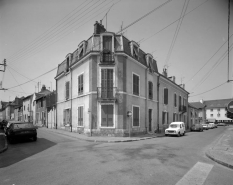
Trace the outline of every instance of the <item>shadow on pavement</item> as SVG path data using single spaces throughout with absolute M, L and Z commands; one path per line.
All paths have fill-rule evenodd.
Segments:
M 6 167 L 16 163 L 24 159 L 41 152 L 57 144 L 55 143 L 43 138 L 38 138 L 36 142 L 31 140 L 32 139 L 22 139 L 18 140 L 13 143 L 9 143 L 8 141 L 8 150 L 0 154 L 0 159 L 1 157 L 0 164 L 0 168 Z

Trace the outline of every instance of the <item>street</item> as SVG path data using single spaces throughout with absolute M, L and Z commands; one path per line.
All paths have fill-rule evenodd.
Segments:
M 181 180 L 184 176 L 188 178 L 191 172 L 194 174 L 200 174 L 202 181 L 194 182 L 194 181 L 189 184 L 222 185 L 232 185 L 233 179 L 233 171 L 225 167 L 214 162 L 205 156 L 205 151 L 212 142 L 218 138 L 224 133 L 225 127 L 208 130 L 203 132 L 190 132 L 182 137 L 163 137 L 133 142 L 111 143 L 97 143 L 78 140 L 70 137 L 57 134 L 48 130 L 42 130 L 38 129 L 38 139 L 36 142 L 30 141 L 21 141 L 13 144 L 9 144 L 8 150 L 0 155 L 0 173 L 1 175 L 0 184 L 13 185 L 34 185 L 57 184 L 61 185 L 80 184 L 123 184 L 136 184 L 140 185 L 145 184 L 163 184 L 161 185 L 184 184 Z

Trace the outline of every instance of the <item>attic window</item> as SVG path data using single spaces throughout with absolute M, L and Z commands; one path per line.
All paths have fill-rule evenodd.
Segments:
M 66 60 L 66 72 L 70 71 L 69 70 L 69 57 L 67 57 Z
M 82 58 L 84 53 L 83 50 L 83 43 L 79 48 L 79 53 L 78 54 L 79 58 Z
M 138 59 L 138 47 L 134 45 L 133 48 L 133 57 L 137 59 Z

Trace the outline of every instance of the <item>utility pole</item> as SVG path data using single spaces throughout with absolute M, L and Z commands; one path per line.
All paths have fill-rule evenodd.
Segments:
M 3 70 L 0 70 L 1 72 L 5 72 L 6 70 L 6 65 L 7 67 L 6 63 L 6 59 L 4 59 L 3 64 L 0 64 L 0 66 L 3 66 Z M 0 81 L 0 90 L 4 90 L 4 91 L 8 89 L 2 88 L 2 81 Z

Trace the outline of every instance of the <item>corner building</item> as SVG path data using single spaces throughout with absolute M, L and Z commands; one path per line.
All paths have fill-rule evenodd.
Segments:
M 106 31 L 104 27 L 100 23 L 96 22 L 94 26 L 94 34 L 87 40 L 82 41 L 74 52 L 68 54 L 63 62 L 58 65 L 58 69 L 56 77 L 57 99 L 57 114 L 56 127 L 60 129 L 65 129 L 69 131 L 87 134 L 88 135 L 125 136 L 129 136 L 129 128 L 132 135 L 144 134 L 149 132 L 153 132 L 159 128 L 160 121 L 157 116 L 159 112 L 157 88 L 160 74 L 158 73 L 157 64 L 151 55 L 142 51 L 137 43 L 129 40 L 122 35 L 118 35 L 114 33 Z M 132 111 L 132 117 L 127 117 L 127 111 Z

